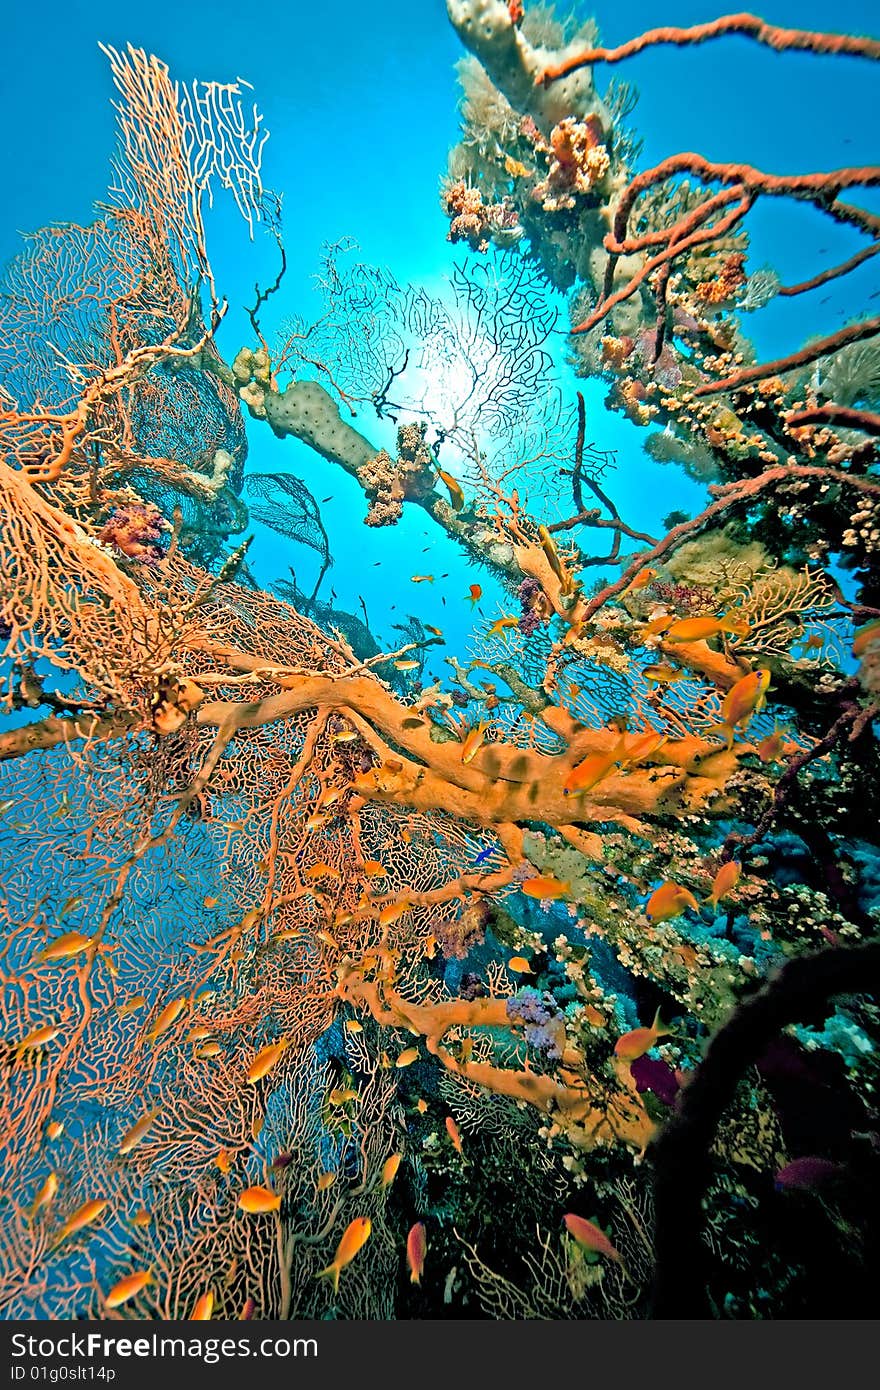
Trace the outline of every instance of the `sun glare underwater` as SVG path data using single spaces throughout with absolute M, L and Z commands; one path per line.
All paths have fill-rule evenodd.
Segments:
M 687 0 L 568 10 L 517 0 L 343 1 L 249 26 L 231 5 L 150 8 L 129 18 L 100 0 L 82 12 L 50 3 L 39 39 L 23 12 L 12 18 L 8 104 L 30 110 L 7 171 L 0 298 L 0 1302 L 4 1319 L 768 1319 L 869 1317 L 878 1283 L 880 880 L 880 313 L 876 7 L 781 0 L 764 19 L 714 16 Z

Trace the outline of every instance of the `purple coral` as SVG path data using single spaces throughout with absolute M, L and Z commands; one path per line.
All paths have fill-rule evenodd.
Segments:
M 152 566 L 162 559 L 164 552 L 161 542 L 163 535 L 172 528 L 153 503 L 131 503 L 114 510 L 108 518 L 99 534 L 98 538 L 103 544 L 112 545 L 127 557 Z
M 526 985 L 507 1001 L 506 1009 L 508 1020 L 525 1024 L 525 1039 L 529 1045 L 542 1052 L 550 1059 L 559 1060 L 562 1055 L 560 1044 L 561 1021 L 558 1009 L 549 993 L 542 993 Z
M 538 628 L 548 621 L 548 615 L 544 598 L 540 586 L 536 580 L 529 576 L 524 579 L 518 588 L 517 593 L 521 606 L 522 612 L 518 622 L 518 627 L 525 637 L 531 637 Z

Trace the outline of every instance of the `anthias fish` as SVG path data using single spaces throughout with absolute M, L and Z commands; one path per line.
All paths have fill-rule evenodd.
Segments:
M 554 900 L 569 896 L 571 892 L 571 883 L 567 881 L 561 881 L 550 875 L 539 875 L 524 880 L 521 886 L 523 893 L 530 897 L 540 900 Z
M 407 1237 L 406 1253 L 407 1257 L 407 1264 L 410 1271 L 410 1282 L 414 1284 L 420 1284 L 423 1271 L 427 1247 L 425 1225 L 421 1222 L 417 1222 L 411 1227 Z
M 614 1048 L 614 1054 L 623 1061 L 632 1062 L 643 1056 L 656 1045 L 660 1037 L 670 1035 L 672 1031 L 669 1027 L 661 1022 L 659 1008 L 650 1027 L 641 1027 L 630 1031 L 618 1038 Z
M 651 921 L 657 923 L 670 920 L 680 915 L 687 909 L 698 910 L 699 905 L 693 894 L 687 889 L 672 880 L 667 880 L 649 896 L 645 909 L 645 913 Z
M 373 1226 L 369 1217 L 357 1217 L 350 1222 L 339 1243 L 332 1263 L 318 1274 L 318 1278 L 330 1278 L 333 1284 L 334 1292 L 338 1294 L 341 1271 L 352 1261 L 368 1240 Z
M 281 1196 L 263 1185 L 256 1185 L 245 1189 L 238 1197 L 238 1207 L 250 1214 L 263 1214 L 278 1210 L 281 1204 Z
M 597 1224 L 570 1212 L 563 1217 L 564 1223 L 570 1235 L 585 1250 L 605 1256 L 620 1263 L 622 1257 L 603 1230 Z
M 253 1084 L 268 1075 L 275 1067 L 289 1046 L 288 1040 L 282 1038 L 276 1042 L 265 1046 L 255 1055 L 248 1069 L 247 1076 L 247 1081 Z
M 106 1296 L 105 1301 L 107 1308 L 112 1309 L 119 1307 L 134 1297 L 153 1281 L 153 1273 L 151 1268 L 131 1274 L 113 1286 Z

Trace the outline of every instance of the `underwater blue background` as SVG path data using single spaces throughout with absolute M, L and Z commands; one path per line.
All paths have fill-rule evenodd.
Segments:
M 457 132 L 455 63 L 463 54 L 440 0 L 335 0 L 329 4 L 277 4 L 257 11 L 229 1 L 139 5 L 50 1 L 38 8 L 18 4 L 4 22 L 5 104 L 15 130 L 0 222 L 0 260 L 7 261 L 18 249 L 17 233 L 60 219 L 85 223 L 104 194 L 114 138 L 110 72 L 97 43 L 142 46 L 167 61 L 176 79 L 247 80 L 271 134 L 263 159 L 264 184 L 283 195 L 283 227 L 289 270 L 268 329 L 286 315 L 316 313 L 320 304 L 312 283 L 323 244 L 352 236 L 364 261 L 389 267 L 397 279 L 436 288 L 456 263 L 477 258 L 447 241 L 437 188 Z M 873 64 L 794 53 L 780 55 L 736 37 L 691 49 L 656 48 L 620 66 L 595 70 L 600 91 L 614 75 L 635 84 L 641 96 L 628 122 L 645 142 L 639 168 L 687 147 L 718 160 L 743 159 L 776 173 L 866 163 L 876 158 L 877 78 Z M 469 570 L 455 548 L 416 508 L 409 508 L 393 536 L 363 526 L 363 497 L 356 483 L 297 443 L 276 441 L 265 428 L 251 426 L 248 471 L 298 471 L 317 499 L 333 496 L 321 509 L 336 563 L 321 591 L 338 608 L 358 613 L 361 597 L 378 640 L 395 646 L 391 625 L 412 612 L 445 630 L 449 651 L 464 656 L 473 616 L 463 596 L 474 577 L 484 584 L 483 616 L 502 612 L 492 581 Z M 588 440 L 618 456 L 608 487 L 628 523 L 651 530 L 672 508 L 697 509 L 701 488 L 642 454 L 644 431 L 603 409 L 603 384 L 587 382 Z M 749 270 L 769 262 L 788 284 L 799 281 L 859 249 L 860 237 L 807 209 L 767 198 L 753 212 Z M 252 246 L 230 199 L 220 199 L 208 226 L 209 247 L 219 287 L 231 305 L 218 339 L 228 359 L 253 336 L 242 306 L 253 302 L 255 281 L 268 286 L 278 270 L 274 242 L 259 226 Z M 777 300 L 746 323 L 760 354 L 770 358 L 834 327 L 880 292 L 875 260 L 845 280 L 793 300 Z M 692 24 L 725 11 L 706 3 L 588 0 L 574 7 L 581 18 L 595 15 L 603 43 L 617 44 L 656 24 Z M 809 28 L 871 33 L 880 18 L 875 0 L 778 0 L 761 10 L 768 22 Z M 291 564 L 305 587 L 316 571 L 314 554 L 258 527 L 249 562 L 261 583 L 287 577 Z M 559 296 L 558 360 L 569 398 L 579 385 L 564 366 L 564 300 Z M 364 412 L 356 423 L 378 444 L 389 442 L 386 430 Z M 411 587 L 414 572 L 450 575 L 444 582 Z M 871 191 L 860 195 L 865 206 L 880 207 Z M 445 674 L 437 657 L 425 675 Z

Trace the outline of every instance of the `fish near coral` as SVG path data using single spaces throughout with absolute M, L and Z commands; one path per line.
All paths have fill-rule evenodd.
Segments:
M 624 750 L 625 741 L 622 737 L 610 751 L 590 754 L 572 769 L 563 784 L 563 794 L 567 796 L 585 793 L 592 789 L 611 772 Z
M 741 865 L 736 861 L 731 860 L 721 866 L 715 875 L 709 896 L 705 899 L 705 903 L 714 908 L 718 905 L 719 901 L 733 890 L 739 881 L 742 871 Z
M 553 537 L 545 526 L 541 525 L 538 529 L 538 537 L 543 551 L 554 574 L 560 583 L 561 594 L 570 595 L 574 589 L 574 580 L 572 575 L 564 565 Z
M 83 1204 L 65 1221 L 57 1234 L 53 1243 L 53 1249 L 69 1236 L 97 1220 L 109 1204 L 108 1199 L 91 1199 Z
M 646 915 L 654 923 L 670 920 L 680 915 L 687 908 L 697 911 L 699 907 L 697 900 L 690 891 L 673 881 L 667 880 L 649 896 L 645 909 Z
M 152 1027 L 146 1032 L 145 1037 L 147 1041 L 154 1041 L 169 1029 L 187 1006 L 188 1001 L 181 997 L 170 1002 L 160 1013 Z
M 482 596 L 482 587 L 478 584 L 472 584 L 469 589 L 469 593 L 465 596 L 471 603 L 473 607 L 479 602 Z
M 152 1270 L 148 1269 L 133 1274 L 119 1281 L 106 1295 L 105 1302 L 107 1308 L 112 1309 L 119 1307 L 142 1291 L 154 1278 Z
M 562 1218 L 570 1235 L 580 1247 L 589 1252 L 603 1255 L 622 1264 L 622 1257 L 605 1233 L 598 1225 L 575 1214 L 569 1213 Z
M 380 1184 L 381 1190 L 386 1190 L 394 1180 L 399 1169 L 402 1158 L 402 1154 L 396 1153 L 390 1156 L 385 1162 L 381 1171 Z
M 666 630 L 664 640 L 668 642 L 688 642 L 705 641 L 720 635 L 729 635 L 746 636 L 749 630 L 749 625 L 745 620 L 734 615 L 726 615 L 720 618 L 709 616 L 697 616 L 676 621 Z
M 141 1117 L 124 1135 L 118 1151 L 119 1155 L 124 1156 L 131 1152 L 145 1135 L 154 1123 L 160 1112 L 160 1108 L 154 1108 Z
M 411 1228 L 408 1234 L 406 1250 L 408 1267 L 410 1271 L 410 1282 L 414 1284 L 420 1284 L 423 1270 L 427 1246 L 425 1225 L 421 1222 L 417 1222 Z
M 238 1205 L 240 1209 L 250 1214 L 263 1214 L 278 1210 L 281 1204 L 281 1196 L 262 1185 L 255 1185 L 242 1191 L 238 1200 Z
M 36 1194 L 28 1215 L 31 1220 L 42 1207 L 51 1203 L 58 1191 L 58 1179 L 53 1170 L 48 1175 Z
M 504 616 L 491 624 L 487 631 L 487 637 L 492 637 L 500 635 L 505 629 L 518 627 L 520 622 L 519 618 L 512 616 Z
M 640 571 L 624 591 L 624 595 L 633 594 L 637 593 L 647 587 L 657 576 L 657 570 L 647 567 Z
M 618 1038 L 614 1048 L 614 1055 L 626 1062 L 632 1062 L 642 1057 L 656 1045 L 660 1037 L 669 1035 L 673 1032 L 669 1027 L 661 1022 L 659 1008 L 650 1027 L 641 1027 L 630 1031 Z
M 463 1156 L 463 1149 L 460 1132 L 456 1122 L 451 1116 L 447 1116 L 445 1120 L 445 1128 L 454 1148 L 459 1154 Z
M 723 732 L 726 736 L 728 749 L 732 747 L 734 731 L 738 726 L 747 722 L 753 714 L 759 713 L 763 707 L 771 678 L 771 672 L 764 667 L 745 675 L 731 687 L 723 701 L 721 710 L 722 722 L 709 732 Z
M 784 733 L 775 727 L 773 733 L 769 735 L 758 744 L 755 751 L 762 763 L 767 763 L 779 760 L 785 748 Z
M 209 1291 L 198 1297 L 188 1320 L 210 1320 L 212 1316 L 214 1300 L 213 1292 Z
M 450 499 L 453 509 L 457 512 L 461 511 L 464 507 L 465 499 L 464 493 L 457 479 L 452 475 L 442 470 L 438 470 L 438 476 L 447 488 L 450 494 Z
M 93 938 L 84 935 L 76 931 L 72 931 L 64 934 L 37 953 L 35 960 L 42 962 L 51 962 L 69 958 L 87 950 L 94 944 Z
M 396 1068 L 400 1069 L 408 1067 L 417 1061 L 420 1055 L 418 1047 L 412 1047 L 406 1049 L 399 1054 L 395 1063 Z
M 288 1040 L 283 1038 L 274 1043 L 263 1047 L 254 1057 L 248 1070 L 247 1077 L 248 1083 L 254 1084 L 267 1075 L 278 1063 L 289 1045 Z
M 567 881 L 561 881 L 552 876 L 546 875 L 540 875 L 524 880 L 521 886 L 523 893 L 532 898 L 550 901 L 570 896 L 571 892 L 571 883 Z
M 662 685 L 670 685 L 687 678 L 687 673 L 683 670 L 664 663 L 657 663 L 645 667 L 642 673 L 646 681 L 653 684 Z
M 777 1191 L 789 1190 L 812 1191 L 825 1185 L 845 1171 L 843 1165 L 815 1155 L 794 1159 L 775 1173 L 774 1184 Z
M 482 724 L 469 731 L 464 740 L 462 745 L 461 760 L 464 765 L 470 763 L 476 755 L 485 740 L 488 725 Z
M 365 1244 L 371 1234 L 372 1224 L 369 1217 L 357 1217 L 350 1222 L 338 1245 L 333 1262 L 315 1277 L 322 1278 L 332 1278 L 334 1293 L 338 1293 L 341 1271 L 350 1263 Z

